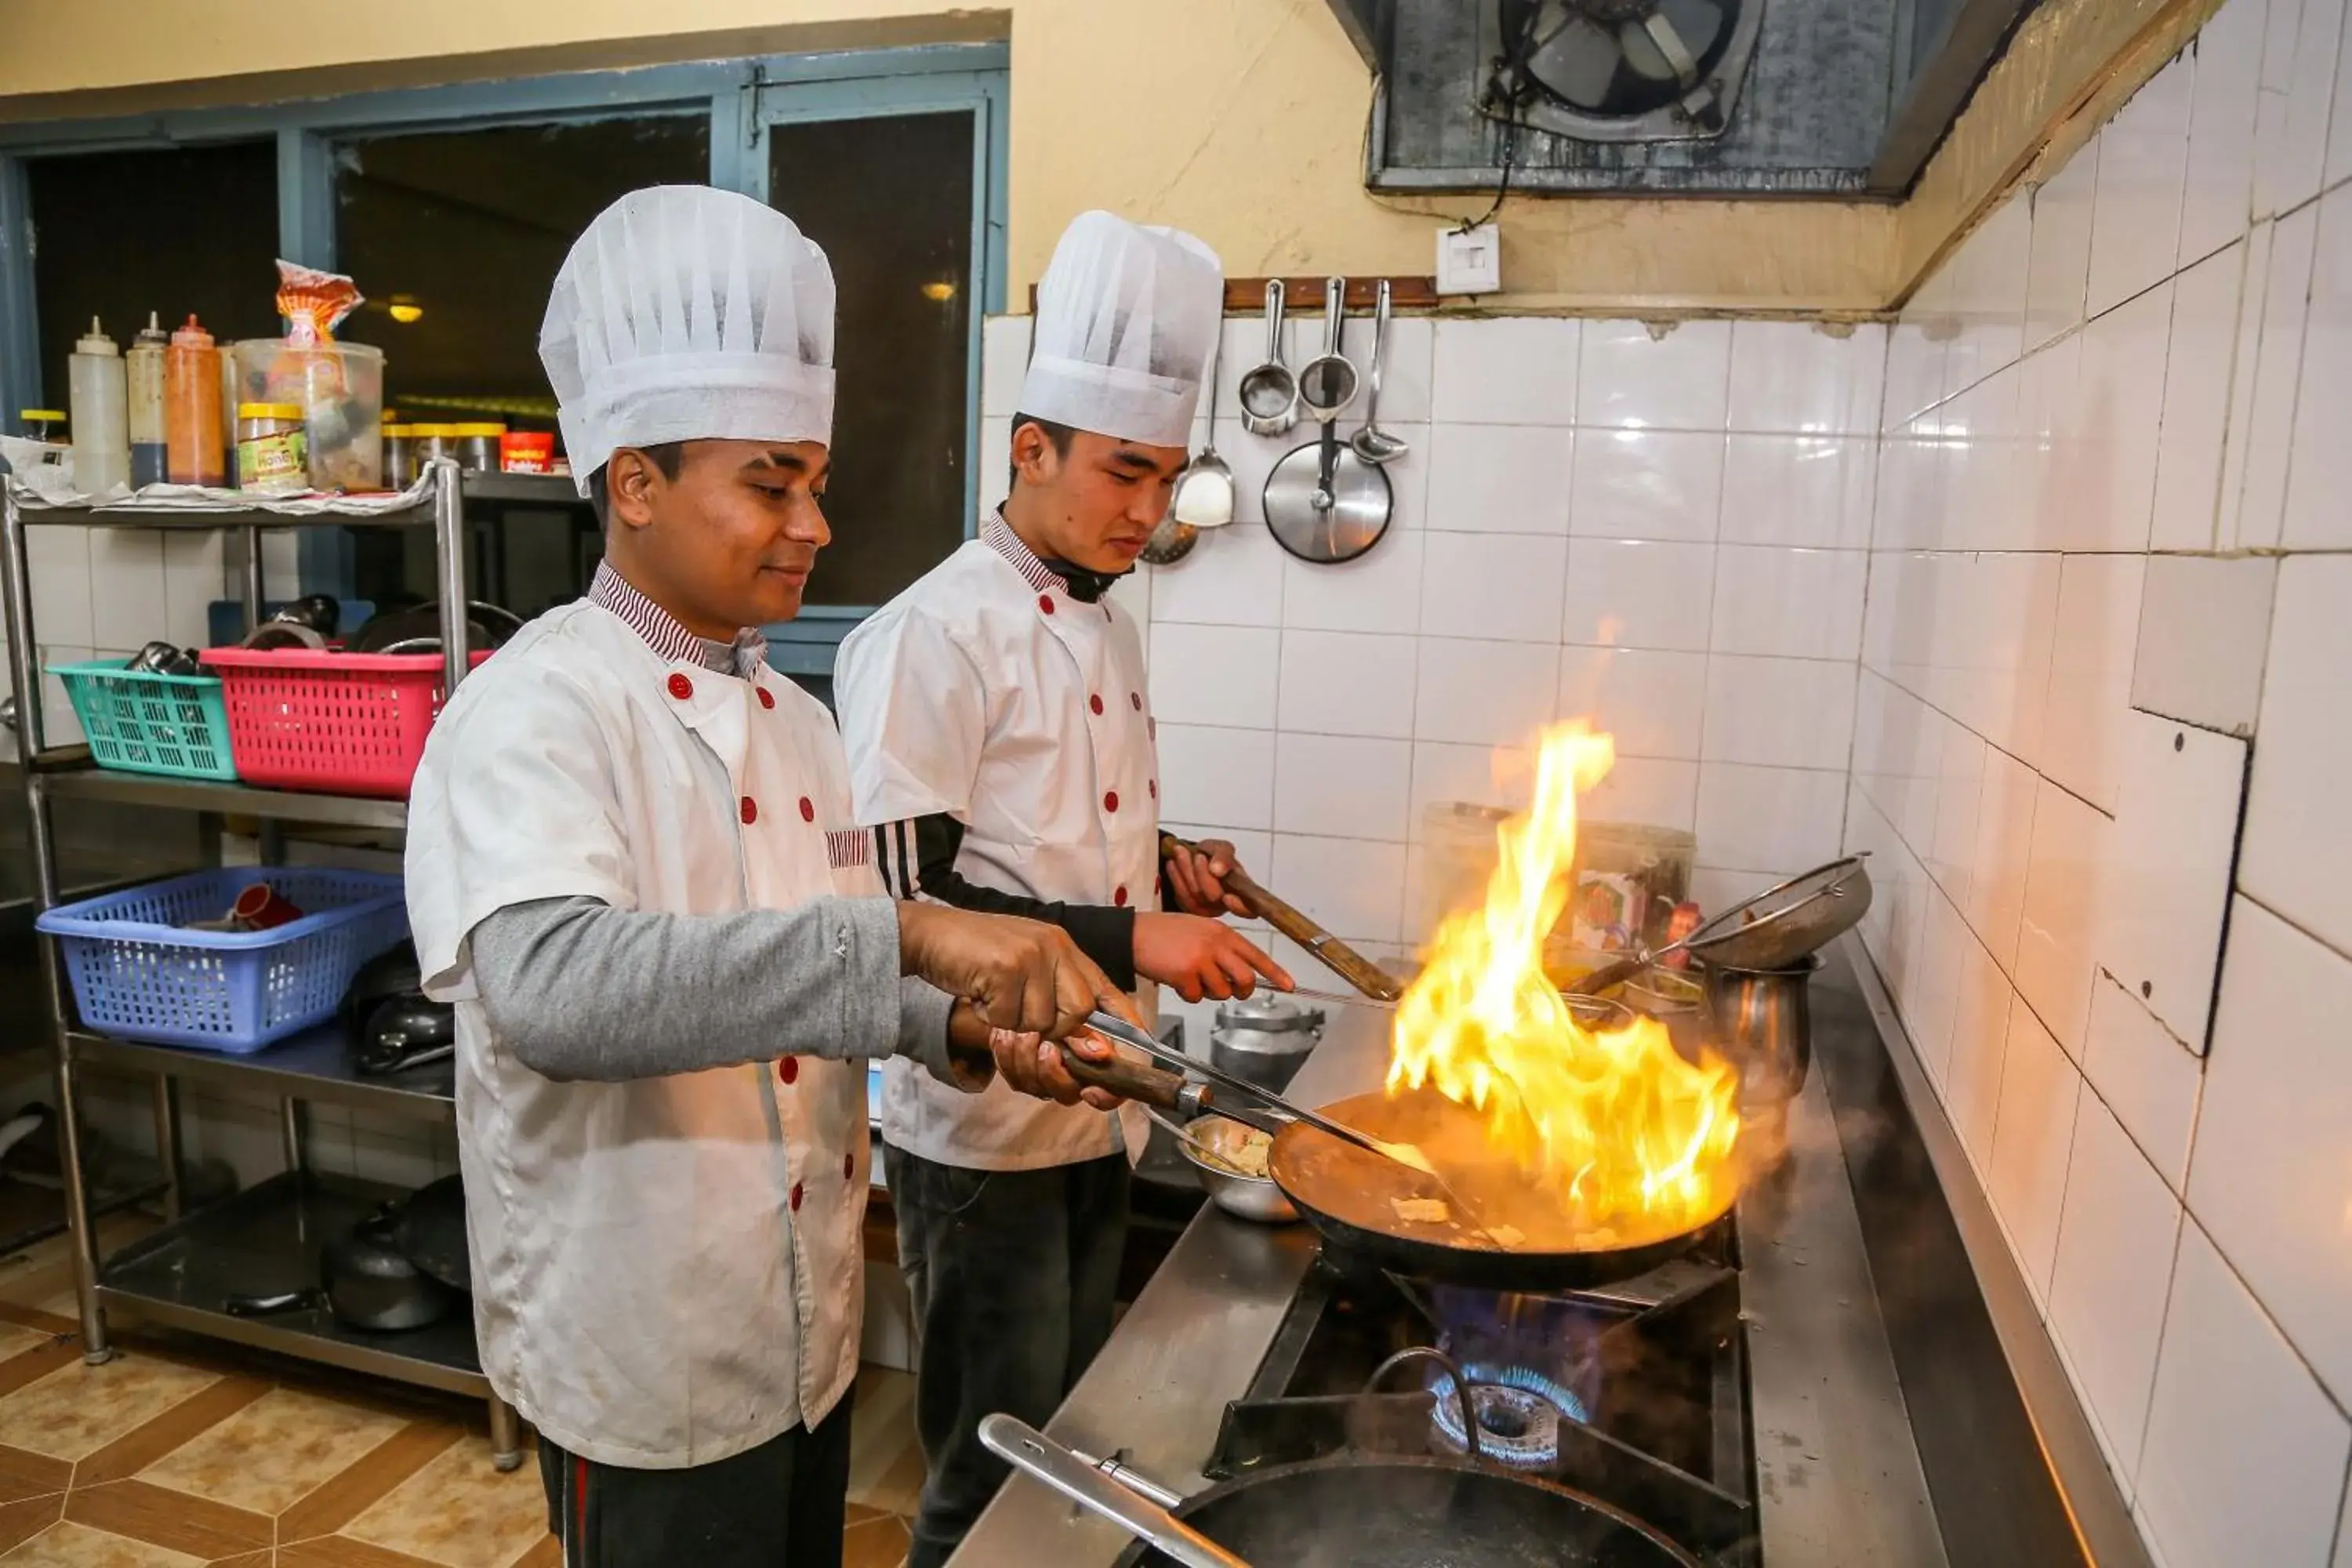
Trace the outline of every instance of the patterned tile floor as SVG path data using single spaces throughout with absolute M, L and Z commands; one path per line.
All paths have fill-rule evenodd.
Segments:
M 534 1464 L 502 1477 L 492 1468 L 479 1405 L 179 1337 L 121 1334 L 121 1355 L 102 1367 L 82 1363 L 65 1248 L 55 1242 L 0 1261 L 0 1568 L 554 1568 L 560 1562 Z M 904 1373 L 869 1367 L 858 1381 L 845 1568 L 898 1568 L 924 1468 L 912 1434 L 912 1380 Z M 118 1246 L 130 1219 L 101 1243 Z

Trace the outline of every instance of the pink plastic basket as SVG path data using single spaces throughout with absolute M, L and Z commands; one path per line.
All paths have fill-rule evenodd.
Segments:
M 299 649 L 266 651 L 220 647 L 204 651 L 203 664 L 221 676 L 235 766 L 239 779 L 257 786 L 394 798 L 405 797 L 428 733 L 445 698 L 441 654 L 362 654 Z M 487 649 L 471 655 L 473 666 L 490 657 Z

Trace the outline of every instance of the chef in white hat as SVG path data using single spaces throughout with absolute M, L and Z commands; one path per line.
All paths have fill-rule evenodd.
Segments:
M 743 196 L 695 186 L 631 193 L 590 224 L 559 272 L 541 337 L 570 456 L 605 526 L 605 555 L 587 596 L 532 621 L 458 689 L 439 720 L 414 783 L 406 865 L 411 921 L 428 993 L 456 1005 L 458 1116 L 481 1364 L 493 1388 L 538 1426 L 542 1479 L 568 1565 L 819 1568 L 840 1561 L 864 1277 L 861 1226 L 869 1184 L 865 1058 L 903 1058 L 950 1096 L 981 1085 L 1079 1099 L 1053 1047 L 1110 987 L 1061 931 L 889 899 L 852 817 L 845 762 L 825 710 L 768 667 L 756 626 L 793 617 L 826 527 L 822 513 L 833 405 L 834 287 L 825 257 L 785 216 Z
M 1152 981 L 1172 985 L 1190 1000 L 1248 994 L 1259 977 L 1291 984 L 1271 959 L 1220 921 L 1234 851 L 1222 842 L 1161 865 L 1155 746 L 1138 626 L 1105 592 L 1129 571 L 1169 506 L 1223 312 L 1220 263 L 1195 237 L 1094 211 L 1079 216 L 1061 239 L 1039 289 L 1032 357 L 1012 432 L 1012 492 L 974 539 L 856 629 L 843 644 L 835 679 L 858 822 L 873 827 L 886 879 L 901 897 L 1027 916 L 1061 926 L 1150 1016 Z M 933 1568 L 953 1551 L 1006 1473 L 975 1436 L 980 1418 L 999 1410 L 1043 1426 L 1108 1336 L 1125 1233 L 1129 1162 L 1119 1121 L 1088 1106 L 1049 1105 L 995 1089 L 968 1097 L 897 1062 L 885 1068 L 883 1133 L 902 1259 L 920 1335 L 917 1423 L 929 1464 L 908 1568 Z

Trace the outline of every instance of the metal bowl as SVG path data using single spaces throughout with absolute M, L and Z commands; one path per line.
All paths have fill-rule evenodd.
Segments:
M 1277 1224 L 1297 1220 L 1297 1212 L 1272 1178 L 1246 1176 L 1207 1161 L 1191 1142 L 1179 1139 L 1177 1146 L 1192 1165 L 1212 1202 L 1230 1214 L 1260 1223 Z M 1216 1116 L 1203 1116 L 1190 1122 L 1189 1129 L 1202 1142 L 1222 1152 L 1240 1144 L 1253 1130 L 1237 1121 Z

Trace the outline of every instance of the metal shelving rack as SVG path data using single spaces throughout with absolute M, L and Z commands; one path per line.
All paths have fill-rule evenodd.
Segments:
M 61 1151 L 85 1360 L 94 1364 L 111 1359 L 105 1309 L 119 1304 L 171 1327 L 488 1401 L 494 1463 L 509 1470 L 522 1460 L 520 1421 L 482 1377 L 469 1318 L 405 1334 L 368 1334 L 341 1326 L 322 1309 L 263 1319 L 234 1317 L 222 1309 L 230 1293 L 314 1281 L 320 1243 L 398 1193 L 376 1184 L 308 1170 L 303 1107 L 324 1102 L 446 1124 L 455 1120 L 452 1099 L 408 1078 L 364 1079 L 352 1070 L 340 1026 L 328 1025 L 247 1058 L 121 1040 L 79 1027 L 53 940 L 39 941 L 46 994 L 61 1039 L 58 1067 Z M 10 485 L 0 507 L 0 582 L 7 608 L 7 656 L 16 690 L 19 747 L 39 910 L 59 902 L 50 800 L 88 799 L 261 820 L 265 860 L 276 858 L 283 823 L 404 830 L 405 802 L 265 789 L 97 770 L 84 747 L 46 747 L 25 535 L 28 527 L 51 526 L 240 530 L 244 539 L 242 594 L 247 626 L 257 623 L 263 601 L 260 538 L 263 529 L 342 526 L 431 527 L 436 538 L 446 682 L 452 690 L 467 670 L 466 641 L 467 501 L 569 507 L 580 500 L 568 478 L 464 473 L 442 458 L 415 500 L 393 510 L 331 510 L 298 515 L 231 505 L 205 509 L 44 506 L 23 500 Z M 83 1066 L 152 1076 L 157 1152 L 166 1177 L 166 1226 L 108 1258 L 99 1258 L 83 1172 L 75 1079 Z M 287 1171 L 199 1213 L 180 1212 L 178 1083 L 237 1082 L 278 1095 Z

